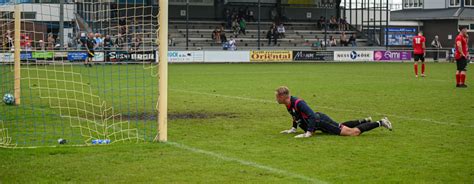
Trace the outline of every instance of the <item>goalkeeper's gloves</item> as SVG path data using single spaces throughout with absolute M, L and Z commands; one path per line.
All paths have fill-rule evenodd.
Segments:
M 296 133 L 296 131 L 297 129 L 293 127 L 292 128 L 288 130 L 284 130 L 279 133 L 285 134 L 289 134 Z
M 296 135 L 295 138 L 306 138 L 311 137 L 313 133 L 309 131 L 308 131 L 303 134 Z

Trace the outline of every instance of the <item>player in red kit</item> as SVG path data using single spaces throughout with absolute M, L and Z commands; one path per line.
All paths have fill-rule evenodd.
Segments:
M 466 88 L 468 86 L 465 84 L 466 74 L 466 68 L 468 61 L 469 56 L 468 49 L 467 44 L 468 46 L 468 39 L 467 30 L 468 30 L 466 26 L 462 26 L 461 28 L 460 26 L 460 32 L 458 36 L 456 38 L 455 56 L 457 68 L 456 75 L 456 87 L 462 88 Z
M 425 77 L 425 62 L 424 64 L 425 58 L 425 54 L 426 44 L 425 46 L 426 39 L 421 31 L 419 31 L 418 36 L 413 37 L 413 41 L 414 57 L 414 68 L 416 77 L 418 77 L 418 62 L 420 59 L 422 63 L 421 74 L 422 77 Z

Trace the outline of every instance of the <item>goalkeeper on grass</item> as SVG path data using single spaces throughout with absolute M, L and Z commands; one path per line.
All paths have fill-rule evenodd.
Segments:
M 290 96 L 290 92 L 288 88 L 283 86 L 276 89 L 276 99 L 279 104 L 284 104 L 293 118 L 293 125 L 290 130 L 285 130 L 280 133 L 287 133 L 285 134 L 296 133 L 296 132 L 298 126 L 303 129 L 306 133 L 295 136 L 295 138 L 302 138 L 311 137 L 317 129 L 323 132 L 336 135 L 347 136 L 357 136 L 367 131 L 380 127 L 384 127 L 390 130 L 392 130 L 391 122 L 386 117 L 376 122 L 371 122 L 371 116 L 362 120 L 357 120 L 345 122 L 340 124 L 331 119 L 330 117 L 320 112 L 314 112 L 303 100 L 293 96 Z

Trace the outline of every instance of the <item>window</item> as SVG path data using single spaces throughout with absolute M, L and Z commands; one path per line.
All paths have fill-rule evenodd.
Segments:
M 474 0 L 465 0 L 465 6 L 474 7 Z
M 460 5 L 460 0 L 450 0 L 450 7 L 459 7 Z
M 404 8 L 422 8 L 423 6 L 423 1 L 425 0 L 404 0 Z

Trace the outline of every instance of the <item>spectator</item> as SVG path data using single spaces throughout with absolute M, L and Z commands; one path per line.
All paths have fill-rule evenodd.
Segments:
M 224 43 L 223 45 L 223 49 L 226 50 L 232 50 L 232 51 L 236 50 L 236 42 L 233 37 L 234 36 L 231 36 L 229 41 Z
M 104 46 L 104 50 L 110 50 L 113 46 L 114 44 L 110 36 L 111 35 L 106 35 L 103 41 Z
M 43 40 L 39 40 L 39 46 L 41 51 L 45 51 L 46 44 L 45 43 Z
M 318 50 L 322 48 L 322 44 L 320 39 L 317 37 L 316 36 L 316 40 L 312 45 L 313 49 L 314 49 Z
M 120 33 L 116 36 L 115 45 L 117 48 L 117 49 L 121 50 L 119 49 L 123 49 L 123 47 L 126 43 L 126 41 L 122 34 Z
M 255 19 L 254 12 L 252 10 L 248 10 L 248 18 L 247 19 L 250 23 L 250 21 L 255 22 L 256 20 Z
M 216 27 L 212 33 L 212 39 L 213 39 L 215 43 L 219 43 L 221 42 L 220 37 L 221 39 L 220 32 L 220 31 L 218 27 Z
M 439 42 L 439 38 L 437 34 L 431 44 L 436 50 L 436 52 L 434 54 L 434 61 L 438 61 L 439 53 L 439 49 L 443 48 L 442 47 L 441 43 Z
M 330 36 L 329 41 L 329 46 L 332 47 L 337 46 L 337 42 L 333 36 Z
M 346 17 L 342 18 L 340 20 L 339 30 L 342 31 L 347 31 L 348 29 L 348 23 L 346 19 Z
M 86 41 L 87 43 L 86 33 L 81 33 L 80 38 L 80 48 L 78 50 L 82 49 L 83 45 L 85 48 Z
M 55 40 L 52 33 L 49 33 L 48 36 L 47 40 L 48 44 L 48 50 L 53 50 L 55 46 Z
M 13 50 L 14 44 L 12 33 L 10 30 L 7 30 L 7 34 L 6 32 L 4 40 L 5 46 L 6 46 L 8 50 Z
M 279 35 L 279 38 L 285 38 L 285 28 L 283 24 L 282 23 L 278 26 L 277 31 Z
M 274 46 L 275 45 L 277 45 L 278 34 L 277 30 L 275 26 L 275 24 L 273 24 L 270 28 L 267 33 L 268 45 L 270 46 L 272 39 L 273 39 Z
M 343 32 L 340 37 L 340 42 L 341 46 L 348 46 L 348 42 L 349 43 L 347 39 L 346 33 L 344 32 Z
M 235 19 L 232 24 L 232 28 L 234 36 L 237 37 L 240 33 L 240 24 L 239 24 L 237 19 Z
M 239 34 L 242 33 L 244 34 L 242 35 L 246 35 L 246 22 L 244 18 L 240 19 L 240 27 Z
M 227 42 L 227 38 L 225 32 L 226 31 L 221 31 L 220 35 L 220 39 L 222 41 L 219 43 L 226 43 Z
M 324 27 L 322 26 L 325 26 L 326 20 L 326 18 L 322 16 L 321 16 L 317 23 L 318 29 L 322 30 Z
M 103 39 L 101 38 L 101 34 L 99 33 L 95 33 L 94 38 L 96 45 L 94 46 L 94 50 L 101 49 L 103 46 Z
M 141 45 L 142 41 L 140 34 L 135 34 L 135 36 L 132 41 L 132 46 L 133 50 L 138 50 Z
M 354 34 L 353 33 L 349 39 L 349 43 L 353 46 L 351 47 L 356 47 L 357 46 L 356 41 L 356 35 Z
M 330 25 L 330 29 L 335 30 L 338 28 L 338 24 L 337 20 L 334 16 L 332 17 L 331 17 L 329 25 Z

